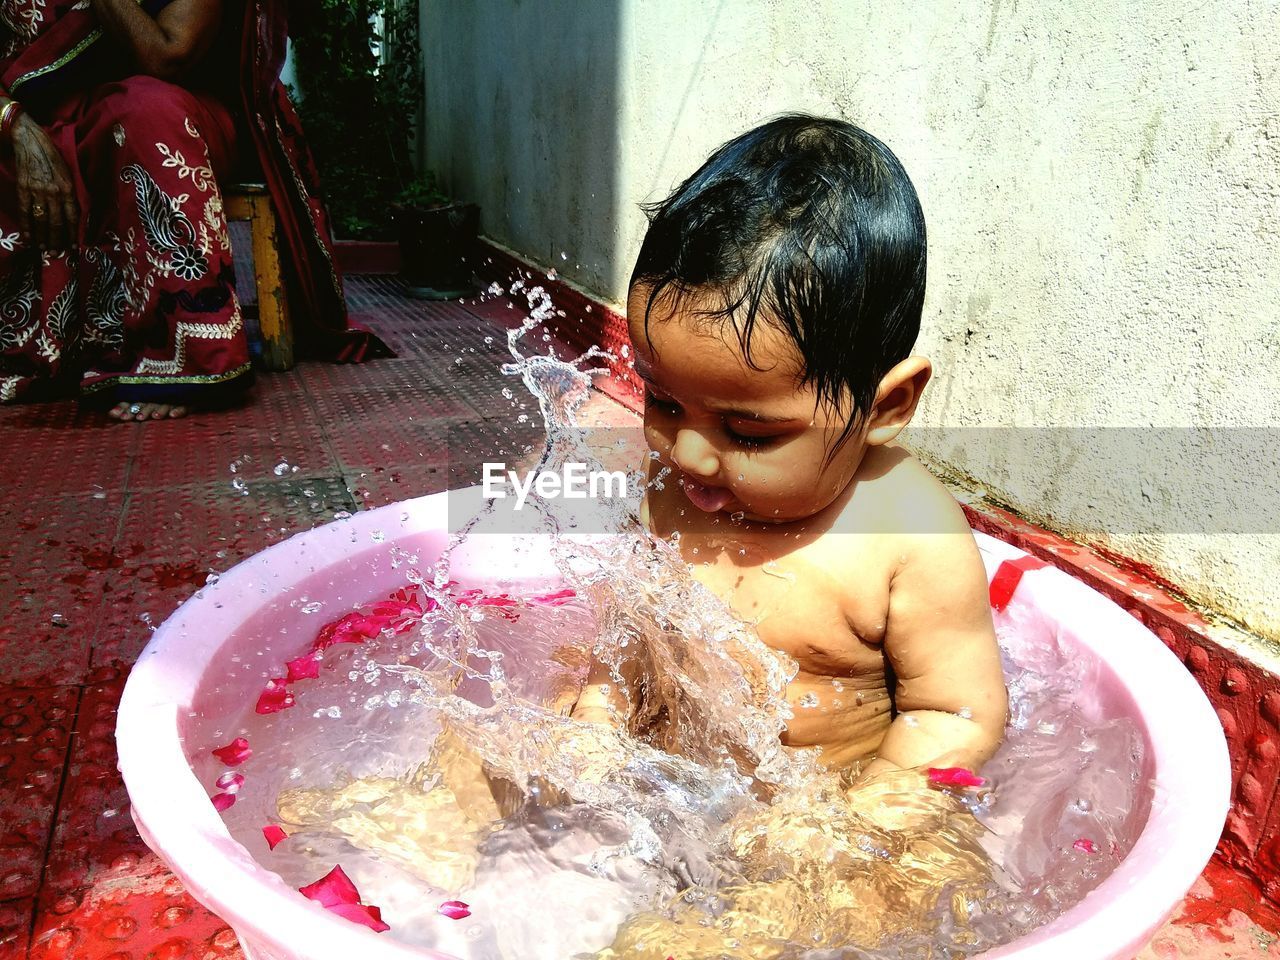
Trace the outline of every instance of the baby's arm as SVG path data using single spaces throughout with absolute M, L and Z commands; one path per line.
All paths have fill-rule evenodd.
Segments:
M 631 714 L 630 704 L 620 686 L 613 677 L 609 666 L 593 656 L 586 681 L 570 714 L 573 719 L 589 722 L 604 723 L 617 729 L 624 729 Z
M 993 755 L 1003 738 L 1008 702 L 989 606 L 987 582 L 978 549 L 960 507 L 947 497 L 947 503 L 929 504 L 930 532 L 905 535 L 902 561 L 891 581 L 884 650 L 896 676 L 894 696 L 897 714 L 866 774 L 897 768 L 952 767 L 976 769 Z

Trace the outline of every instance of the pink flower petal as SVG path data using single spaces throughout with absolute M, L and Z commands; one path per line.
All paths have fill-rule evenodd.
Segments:
M 262 828 L 263 835 L 270 849 L 274 850 L 277 845 L 285 840 L 288 836 L 282 828 L 276 825 L 269 825 Z
M 1094 842 L 1086 838 L 1079 838 L 1073 842 L 1073 848 L 1087 854 L 1094 854 L 1098 851 Z
M 227 766 L 236 766 L 248 759 L 251 755 L 252 751 L 247 740 L 241 736 L 225 746 L 212 750 L 211 753 Z
M 384 932 L 390 929 L 389 925 L 382 921 L 380 910 L 377 906 L 368 906 L 357 904 L 338 904 L 327 908 L 333 913 L 350 921 L 367 927 L 376 932 Z
M 314 651 L 287 662 L 287 682 L 292 682 L 303 679 L 313 679 L 319 676 L 319 666 L 318 651 Z
M 214 795 L 211 799 L 212 804 L 217 812 L 223 812 L 232 806 L 236 801 L 236 795 L 231 793 L 219 793 Z
M 438 908 L 438 913 L 450 919 L 457 920 L 465 918 L 471 915 L 469 905 L 464 902 L 456 900 L 443 902 Z
M 566 588 L 559 591 L 532 597 L 530 602 L 541 605 L 560 606 L 572 601 L 576 596 L 575 591 L 571 588 Z
M 976 775 L 968 769 L 959 767 L 950 767 L 948 768 L 929 768 L 927 772 L 929 781 L 932 785 L 947 786 L 972 787 L 980 787 L 986 784 L 986 779 Z
M 287 678 L 272 678 L 268 682 L 255 707 L 257 714 L 272 714 L 294 706 L 294 697 L 287 691 Z
M 299 892 L 343 918 L 370 928 L 377 932 L 383 932 L 391 928 L 382 921 L 379 907 L 361 905 L 358 890 L 340 866 L 335 866 L 328 874 L 314 883 L 300 888 Z
M 326 907 L 342 904 L 359 904 L 359 894 L 354 884 L 345 873 L 340 866 L 335 866 L 331 871 L 319 880 L 309 885 L 299 888 L 299 892 L 309 899 L 313 900 Z
M 245 777 L 239 773 L 228 772 L 220 776 L 215 783 L 216 788 L 232 794 L 237 793 L 245 781 Z

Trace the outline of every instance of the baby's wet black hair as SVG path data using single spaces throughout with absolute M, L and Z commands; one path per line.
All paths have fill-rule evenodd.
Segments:
M 820 400 L 837 403 L 847 395 L 852 407 L 842 442 L 871 409 L 880 377 L 909 354 L 919 331 L 925 289 L 927 232 L 918 197 L 901 163 L 881 141 L 856 126 L 840 120 L 794 114 L 776 118 L 724 144 L 666 199 L 644 207 L 650 221 L 630 283 L 648 286 L 645 331 L 658 299 L 711 294 L 722 302 L 700 314 L 710 321 L 733 322 L 745 360 L 758 370 L 750 349 L 752 333 L 761 314 L 791 337 L 803 358 L 803 382 L 815 385 Z

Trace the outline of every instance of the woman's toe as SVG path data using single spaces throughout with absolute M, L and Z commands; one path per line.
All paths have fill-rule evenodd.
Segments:
M 185 417 L 188 412 L 187 407 L 176 405 L 169 408 L 169 417 L 175 419 Z
M 126 420 L 130 418 L 130 404 L 127 402 L 120 402 L 108 411 L 108 416 L 114 419 L 121 420 Z

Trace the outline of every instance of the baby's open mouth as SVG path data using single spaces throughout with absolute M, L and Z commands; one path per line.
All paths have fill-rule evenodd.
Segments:
M 688 500 L 696 507 L 706 512 L 717 512 L 723 509 L 733 498 L 732 492 L 727 488 L 709 486 L 690 479 L 686 476 L 682 476 L 679 482 Z

